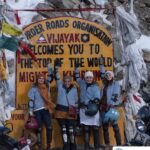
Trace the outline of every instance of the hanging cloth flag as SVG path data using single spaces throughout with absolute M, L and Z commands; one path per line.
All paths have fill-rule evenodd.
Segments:
M 17 56 L 18 60 L 17 58 L 18 65 L 21 61 L 21 53 L 19 49 L 17 51 Z
M 2 51 L 2 57 L 3 65 L 6 69 L 7 66 L 6 57 L 4 49 Z
M 14 52 L 17 51 L 19 44 L 18 45 L 18 40 L 14 37 L 8 37 L 4 35 L 3 34 L 0 38 L 0 51 L 2 49 L 6 49 Z
M 20 25 L 21 23 L 18 13 L 18 11 L 15 11 L 8 5 L 6 3 L 4 8 L 5 10 L 2 15 L 3 15 L 3 16 L 7 22 L 16 26 L 16 25 Z
M 17 24 L 20 25 L 21 23 L 18 13 L 18 11 L 15 11 L 14 13 Z
M 3 62 L 4 61 L 0 60 L 0 80 L 6 80 L 7 78 L 6 72 L 6 68 L 4 67 Z
M 3 21 L 2 26 L 2 33 L 13 36 L 18 36 L 22 35 L 22 30 L 18 29 L 18 28 L 11 25 L 7 23 L 5 22 L 7 21 Z
M 37 61 L 37 59 L 35 55 L 34 55 L 32 51 L 26 43 L 22 41 L 21 42 L 20 40 L 19 45 L 22 49 L 28 53 L 28 56 L 29 54 L 31 58 L 35 61 Z

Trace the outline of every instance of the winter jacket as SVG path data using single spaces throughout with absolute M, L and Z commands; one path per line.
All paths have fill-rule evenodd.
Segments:
M 57 70 L 56 77 L 56 82 L 58 91 L 57 96 L 57 104 L 61 105 L 66 106 L 68 107 L 67 98 L 68 100 L 70 105 L 76 106 L 78 101 L 78 96 L 77 89 L 75 85 L 72 85 L 71 88 L 67 89 L 65 88 L 61 80 L 60 81 L 60 76 Z
M 30 98 L 29 104 L 29 108 L 30 112 L 32 112 L 38 110 L 42 108 L 45 108 L 45 104 L 43 99 L 41 95 L 40 96 L 40 92 L 38 88 L 39 87 L 33 86 L 32 87 L 29 92 L 28 94 L 29 100 Z
M 29 110 L 32 115 L 32 112 L 37 110 L 44 109 L 45 107 L 45 103 L 43 97 L 41 95 L 39 90 L 37 86 L 33 85 L 29 91 L 28 93 L 29 103 Z M 53 72 L 50 66 L 48 66 L 48 74 L 47 81 L 48 85 L 51 83 L 53 78 L 52 79 L 52 74 Z
M 121 88 L 120 84 L 116 81 L 113 81 L 109 86 L 108 84 L 107 93 L 107 104 L 110 105 L 114 106 L 119 104 L 120 102 Z M 103 65 L 100 65 L 100 72 L 101 72 L 100 76 L 102 80 L 104 79 L 105 69 Z M 105 85 L 103 85 L 100 91 L 100 98 L 102 98 L 103 94 L 103 90 Z
M 60 76 L 58 71 L 58 67 L 55 67 L 55 76 L 57 87 L 57 100 L 56 111 L 55 116 L 56 118 L 60 118 L 71 119 L 68 115 L 68 113 L 69 107 L 67 106 L 71 105 L 75 107 L 79 106 L 77 105 L 78 103 L 78 94 L 77 89 L 75 85 L 70 85 L 72 86 L 68 89 L 65 88 L 61 80 L 60 81 Z M 69 104 L 67 103 L 69 102 Z M 67 101 L 68 99 L 68 102 Z
M 74 71 L 75 75 L 75 78 L 80 87 L 80 103 L 85 104 L 83 105 L 88 105 L 89 101 L 91 100 L 91 101 L 96 99 L 99 100 L 100 100 L 100 96 L 99 87 L 97 83 L 96 82 L 92 82 L 94 83 L 88 85 L 85 81 L 86 80 L 82 80 L 79 76 L 79 72 L 78 68 L 75 68 L 75 73 Z

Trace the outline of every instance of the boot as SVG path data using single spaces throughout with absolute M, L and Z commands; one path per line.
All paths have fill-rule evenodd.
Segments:
M 43 150 L 42 145 L 39 144 L 38 146 L 38 150 Z
M 64 143 L 63 150 L 70 150 L 70 147 L 69 143 Z
M 37 138 L 39 150 L 43 150 L 42 145 L 42 139 L 41 132 L 40 132 L 37 134 Z
M 118 124 L 114 124 L 113 127 L 113 128 L 115 135 L 116 142 L 118 146 L 121 145 L 121 137 L 119 128 Z
M 106 145 L 104 150 L 111 150 L 111 147 L 108 145 Z
M 89 150 L 90 148 L 89 141 L 90 143 L 90 133 L 86 131 L 85 130 L 85 134 L 84 137 L 85 135 L 84 140 L 84 150 Z
M 49 144 L 47 144 L 47 146 L 46 150 L 51 150 L 51 145 Z
M 109 133 L 108 128 L 109 128 L 109 124 L 108 123 L 104 123 L 106 124 L 103 124 L 103 127 L 104 139 L 106 145 L 110 145 Z
M 93 132 L 94 140 L 94 144 L 95 150 L 99 150 L 100 145 L 99 142 L 100 142 L 99 135 L 99 127 L 93 127 Z
M 76 144 L 72 143 L 70 143 L 70 150 L 77 150 L 77 148 Z

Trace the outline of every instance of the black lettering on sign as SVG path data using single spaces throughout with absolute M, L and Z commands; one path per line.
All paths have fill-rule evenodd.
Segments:
M 79 64 L 80 67 L 84 67 L 84 58 L 69 58 L 70 63 L 70 67 L 74 67 L 76 65 L 74 64 Z
M 84 50 L 84 45 L 82 44 L 71 44 L 73 45 L 68 44 L 70 55 L 79 54 L 83 54 Z
M 100 52 L 100 45 L 98 44 L 89 44 L 90 48 L 90 54 L 99 54 Z
M 33 60 L 30 58 L 22 58 L 21 61 L 21 68 L 33 68 Z
M 12 120 L 25 120 L 25 115 L 23 114 L 12 114 L 11 116 Z
M 33 60 L 30 58 L 23 58 L 22 57 L 21 62 L 20 66 L 21 64 L 21 68 L 27 68 L 25 69 L 29 68 L 33 68 Z M 51 58 L 38 58 L 37 61 L 39 65 L 39 67 L 45 67 L 43 68 L 47 67 L 48 62 L 50 62 L 51 64 L 52 60 Z
M 48 21 L 46 22 L 46 26 L 47 30 L 55 29 L 62 28 L 67 28 L 69 25 L 69 21 L 67 18 L 66 20 L 62 20 Z
M 38 58 L 37 61 L 39 65 L 39 67 L 43 67 L 46 68 L 48 63 L 51 63 L 52 61 L 52 59 L 50 58 Z
M 36 54 L 41 55 L 59 55 L 64 54 L 64 45 L 38 45 L 36 49 Z
M 72 23 L 73 28 L 85 31 L 92 34 L 102 41 L 107 47 L 111 44 L 112 44 L 112 42 L 111 38 L 108 37 L 107 34 L 97 27 L 88 23 L 83 22 L 79 21 L 73 21 L 73 25 Z
M 94 58 L 87 58 L 87 61 L 88 67 L 98 67 L 99 65 L 99 60 L 98 59 L 100 58 L 94 57 L 96 58 L 92 57 Z M 106 67 L 111 67 L 113 65 L 113 61 L 111 57 L 104 57 L 101 55 L 103 59 L 103 63 L 104 61 L 103 65 Z
M 25 34 L 28 40 L 29 40 L 35 36 L 43 32 L 44 32 L 44 30 L 42 24 L 39 24 L 35 26 L 29 30 L 25 32 Z
M 98 62 L 98 58 L 97 57 L 95 58 L 87 58 L 88 67 L 98 67 L 100 65 L 96 62 Z

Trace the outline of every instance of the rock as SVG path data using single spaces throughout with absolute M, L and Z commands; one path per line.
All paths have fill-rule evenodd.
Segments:
M 149 23 L 150 23 L 150 17 L 148 16 L 146 16 L 145 19 L 146 22 Z
M 67 16 L 67 13 L 63 12 L 48 12 L 42 11 L 38 13 L 40 14 L 46 18 L 52 18 L 60 16 Z M 41 8 L 46 9 L 54 9 L 55 7 L 56 6 L 53 7 L 48 5 L 44 3 L 40 3 L 35 7 L 38 9 L 43 9 Z
M 80 3 L 80 1 L 78 0 L 46 0 L 49 4 L 53 4 L 56 8 L 72 8 L 76 5 L 79 5 Z
M 144 2 L 146 6 L 146 7 L 150 7 L 150 1 L 146 1 Z
M 143 7 L 147 6 L 146 5 L 142 3 L 142 5 L 141 3 L 139 7 L 143 8 Z
M 89 19 L 90 17 L 90 12 L 88 11 L 84 11 L 80 12 L 82 17 L 85 19 Z M 80 6 L 80 8 L 87 8 L 87 5 L 85 3 L 81 3 Z
M 37 15 L 32 18 L 32 22 L 36 22 L 42 20 L 43 17 L 41 15 Z
M 144 53 L 143 57 L 144 55 L 144 59 L 146 62 L 150 62 L 150 54 L 148 53 Z

